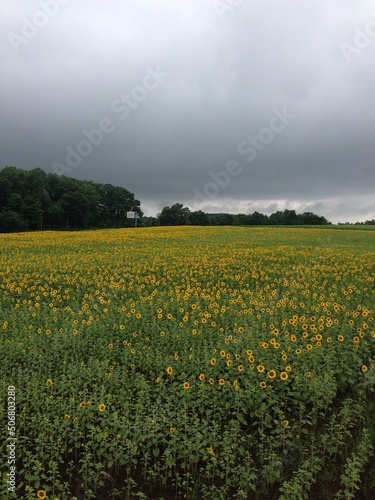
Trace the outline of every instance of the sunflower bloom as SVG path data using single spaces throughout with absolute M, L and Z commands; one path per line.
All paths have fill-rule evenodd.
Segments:
M 280 379 L 283 380 L 287 380 L 289 376 L 287 372 L 285 371 L 284 371 L 280 373 Z
M 270 379 L 274 379 L 276 376 L 276 371 L 274 370 L 270 370 L 267 374 Z
M 99 412 L 104 412 L 106 408 L 106 405 L 102 404 L 99 404 L 98 407 Z

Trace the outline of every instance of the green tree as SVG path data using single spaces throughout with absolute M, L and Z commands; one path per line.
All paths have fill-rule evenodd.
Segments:
M 191 212 L 189 215 L 189 221 L 191 225 L 200 225 L 205 226 L 210 225 L 210 221 L 208 215 L 199 209 L 198 211 Z
M 254 213 L 249 215 L 249 224 L 252 225 L 265 225 L 269 224 L 269 217 L 256 211 Z
M 9 210 L 2 210 L 0 213 L 0 232 L 13 232 L 24 231 L 28 229 L 28 223 L 17 213 L 13 211 Z
M 114 226 L 124 225 L 126 221 L 126 215 L 128 211 L 135 211 L 140 218 L 143 214 L 140 208 L 140 202 L 134 198 L 134 195 L 126 189 L 122 187 L 113 186 L 109 184 L 105 184 L 100 186 L 99 204 L 103 220 L 108 222 Z
M 220 214 L 220 215 L 212 219 L 212 221 L 213 225 L 226 226 L 230 225 L 234 225 L 235 220 L 235 216 L 232 214 Z
M 41 199 L 33 194 L 27 194 L 23 200 L 23 207 L 21 211 L 20 211 L 23 217 L 28 223 L 28 227 L 31 229 L 39 229 L 39 230 L 43 228 L 43 219 L 44 213 L 42 201 Z
M 183 207 L 183 205 L 179 203 L 175 203 L 175 204 L 171 206 L 167 206 L 162 209 L 161 213 L 157 215 L 160 225 L 174 226 L 181 225 L 185 225 L 189 224 L 190 211 L 188 207 Z

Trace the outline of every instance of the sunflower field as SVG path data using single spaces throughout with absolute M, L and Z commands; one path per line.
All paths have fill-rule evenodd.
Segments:
M 160 227 L 78 232 L 47 232 L 0 235 L 0 287 L 1 409 L 2 431 L 0 498 L 68 500 L 91 499 L 219 499 L 367 499 L 375 495 L 374 445 L 375 439 L 375 321 L 375 231 L 307 228 L 193 227 Z

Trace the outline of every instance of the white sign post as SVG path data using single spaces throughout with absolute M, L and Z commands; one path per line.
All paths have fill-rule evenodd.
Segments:
M 127 218 L 131 218 L 135 219 L 135 227 L 137 227 L 137 220 L 138 216 L 136 212 L 132 211 L 128 211 L 127 214 Z

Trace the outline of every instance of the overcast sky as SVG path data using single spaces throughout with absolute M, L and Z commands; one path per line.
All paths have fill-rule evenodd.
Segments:
M 1 136 L 0 167 L 11 165 L 26 169 L 39 167 L 48 172 L 123 186 L 134 193 L 146 215 L 155 215 L 162 207 L 176 202 L 209 212 L 251 213 L 256 210 L 265 213 L 287 208 L 318 213 L 335 222 L 355 221 L 375 218 L 375 1 L 366 0 L 147 0 L 0 0 L 1 52 L 0 104 Z

